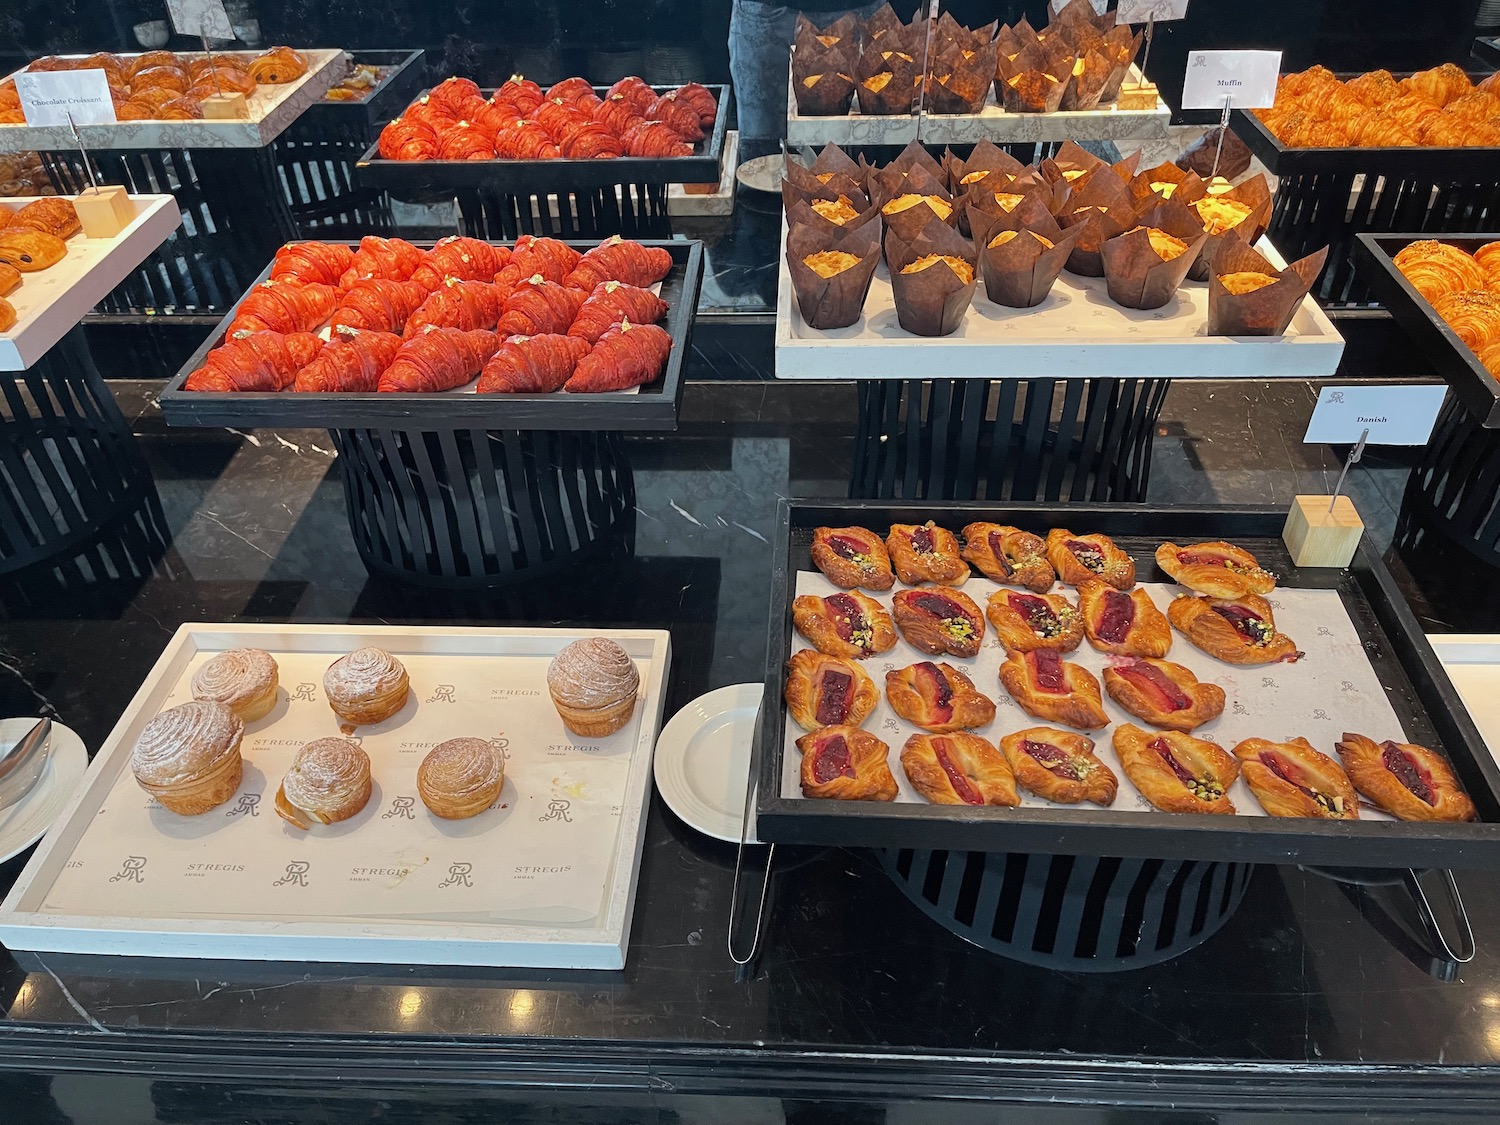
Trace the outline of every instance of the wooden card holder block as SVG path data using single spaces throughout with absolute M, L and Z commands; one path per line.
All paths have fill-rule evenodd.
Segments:
M 1342 494 L 1335 499 L 1331 512 L 1328 496 L 1300 495 L 1295 497 L 1283 529 L 1282 537 L 1297 567 L 1346 567 L 1352 560 L 1364 530 L 1364 525 L 1350 499 Z
M 74 200 L 74 205 L 82 226 L 84 237 L 92 239 L 114 238 L 136 218 L 136 209 L 124 186 L 109 185 L 85 188 Z
M 1139 84 L 1127 83 L 1121 85 L 1116 107 L 1121 110 L 1155 110 L 1159 99 L 1159 89 L 1154 83 L 1143 82 Z
M 205 120 L 240 120 L 249 118 L 249 109 L 247 99 L 243 94 L 233 92 L 210 95 L 202 101 Z

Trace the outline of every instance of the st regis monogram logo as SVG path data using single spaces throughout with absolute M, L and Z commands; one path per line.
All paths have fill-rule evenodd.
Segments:
M 410 796 L 395 796 L 392 801 L 390 809 L 382 814 L 382 819 L 390 819 L 401 818 L 410 820 L 415 818 L 414 814 L 415 798 Z
M 110 883 L 125 882 L 131 882 L 139 884 L 144 883 L 143 872 L 147 863 L 147 857 L 129 856 L 124 860 L 120 871 L 109 879 Z
M 261 798 L 261 794 L 247 793 L 239 796 L 236 807 L 227 811 L 226 816 L 230 818 L 245 816 L 258 817 L 258 804 Z
M 439 684 L 435 687 L 433 695 L 425 701 L 429 703 L 456 703 L 455 695 L 456 689 L 454 685 Z
M 469 877 L 473 870 L 473 863 L 463 862 L 457 862 L 449 865 L 448 877 L 438 884 L 438 890 L 454 886 L 474 887 Z
M 298 684 L 294 692 L 290 698 L 294 701 L 306 701 L 311 702 L 316 700 L 316 685 L 311 682 L 303 682 Z
M 284 875 L 273 882 L 273 886 L 293 885 L 305 888 L 308 886 L 307 875 L 310 869 L 310 863 L 303 861 L 294 861 L 287 864 Z

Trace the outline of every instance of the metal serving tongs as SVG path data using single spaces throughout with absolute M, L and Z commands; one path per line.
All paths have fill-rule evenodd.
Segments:
M 776 845 L 770 843 L 767 854 L 765 870 L 761 885 L 750 950 L 743 958 L 737 954 L 735 941 L 740 895 L 740 881 L 749 834 L 750 813 L 757 799 L 758 785 L 753 759 L 746 789 L 733 883 L 726 946 L 730 957 L 737 966 L 746 966 L 755 959 L 760 945 L 775 855 Z M 757 737 L 764 706 L 763 702 L 761 710 L 757 715 L 756 728 Z
M 52 725 L 51 719 L 42 718 L 18 741 L 0 756 L 0 809 L 5 809 L 19 802 L 35 787 L 46 765 Z

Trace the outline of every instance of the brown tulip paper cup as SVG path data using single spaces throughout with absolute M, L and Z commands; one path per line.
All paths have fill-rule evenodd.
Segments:
M 1073 67 L 1061 104 L 1062 110 L 1091 110 L 1097 108 L 1106 84 L 1113 72 L 1113 66 L 1109 58 L 1097 50 L 1090 49 L 1081 55 Z
M 1101 93 L 1101 104 L 1111 104 L 1118 100 L 1120 90 L 1141 47 L 1143 40 L 1143 32 L 1132 33 L 1127 25 L 1111 28 L 1104 36 L 1107 53 L 1112 55 L 1115 65 Z
M 907 175 L 915 168 L 920 167 L 934 179 L 940 182 L 944 180 L 944 172 L 941 164 L 928 150 L 915 140 L 907 143 L 900 153 L 884 167 L 888 170 L 893 170 L 903 175 Z
M 931 81 L 928 87 L 926 106 L 929 112 L 939 114 L 977 114 L 983 109 L 997 66 L 998 50 L 991 44 L 964 57 L 963 49 L 956 45 L 933 63 Z
M 1185 203 L 1190 204 L 1207 192 L 1201 179 L 1194 174 L 1183 170 L 1170 163 L 1164 163 L 1139 172 L 1129 181 L 1129 187 L 1134 199 L 1143 200 L 1158 192 L 1152 185 L 1165 183 L 1173 185 L 1173 192 L 1163 198 L 1179 198 Z
M 827 60 L 813 65 L 811 73 L 800 73 L 794 68 L 793 87 L 797 111 L 800 116 L 844 116 L 850 112 L 855 94 L 855 84 L 847 64 L 839 60 Z
M 794 200 L 836 199 L 841 195 L 848 196 L 851 200 L 868 195 L 860 181 L 842 172 L 814 172 L 795 161 L 789 159 L 785 162 L 782 190 L 784 206 L 789 207 Z
M 971 202 L 964 211 L 972 236 L 983 239 L 985 243 L 1001 230 L 1031 230 L 1056 243 L 1063 236 L 1063 230 L 1050 208 L 1050 186 L 1034 188 L 1025 194 L 1021 202 L 1008 212 L 995 201 L 993 193 Z
M 1006 111 L 1014 113 L 1049 113 L 1058 110 L 1066 88 L 1071 62 L 1058 73 L 1047 69 L 1047 63 L 1031 66 L 1021 66 L 1001 56 L 998 60 L 998 76 L 995 83 L 997 96 Z M 1026 57 L 1024 53 L 1017 60 Z
M 860 214 L 846 223 L 840 224 L 821 215 L 812 208 L 811 202 L 798 200 L 786 208 L 788 227 L 803 226 L 825 233 L 830 237 L 839 237 L 854 231 L 873 221 L 877 226 L 877 244 L 881 234 L 879 209 L 859 196 L 850 203 L 860 209 Z
M 1063 143 L 1055 154 L 1040 163 L 1039 170 L 1044 177 L 1052 181 L 1065 181 L 1073 183 L 1081 177 L 1069 180 L 1066 173 L 1077 172 L 1086 174 L 1107 166 L 1104 161 L 1070 140 Z
M 882 218 L 888 228 L 896 232 L 900 238 L 909 242 L 933 218 L 955 228 L 958 222 L 959 209 L 941 183 L 922 168 L 913 169 L 900 186 L 900 190 L 885 198 L 881 204 Z M 936 197 L 948 202 L 952 208 L 948 217 L 944 220 L 925 202 L 893 214 L 886 214 L 883 210 L 886 204 L 900 195 L 908 193 Z
M 975 252 L 971 243 L 945 224 L 933 222 L 910 243 L 887 234 L 886 255 L 898 321 L 903 330 L 922 336 L 946 336 L 956 331 L 972 301 L 979 277 Z M 974 279 L 966 284 L 943 262 L 915 274 L 901 274 L 902 267 L 929 254 L 948 255 L 963 259 L 974 269 Z
M 786 255 L 789 274 L 802 318 L 811 329 L 824 330 L 848 327 L 860 318 L 876 268 L 880 260 L 879 223 L 866 223 L 858 229 L 837 235 L 804 226 L 792 226 L 788 234 Z M 804 257 L 826 250 L 840 250 L 859 256 L 858 264 L 831 278 L 823 278 L 804 263 Z
M 1227 336 L 1283 336 L 1300 304 L 1316 283 L 1326 261 L 1328 251 L 1327 246 L 1280 271 L 1231 231 L 1230 238 L 1221 248 L 1209 280 L 1207 334 Z M 1229 293 L 1221 281 L 1222 276 L 1241 272 L 1263 273 L 1279 278 L 1275 283 L 1249 293 L 1237 295 Z
M 1145 309 L 1160 308 L 1172 299 L 1200 251 L 1206 238 L 1201 226 L 1185 206 L 1175 201 L 1167 201 L 1140 217 L 1140 228 L 1106 241 L 1100 250 L 1109 297 L 1116 303 L 1126 308 Z M 1185 242 L 1188 250 L 1169 261 L 1163 261 L 1150 243 L 1146 227 L 1159 229 Z
M 1103 164 L 1078 182 L 1083 186 L 1074 190 L 1058 220 L 1064 229 L 1083 226 L 1066 266 L 1069 272 L 1082 276 L 1104 276 L 1104 267 L 1100 251 L 1105 242 L 1122 234 L 1137 224 L 1140 209 L 1132 198 L 1126 185 Z M 1150 198 L 1153 205 L 1157 197 Z
M 1206 281 L 1210 277 L 1214 263 L 1222 249 L 1232 239 L 1239 239 L 1251 247 L 1263 235 L 1268 226 L 1273 204 L 1272 193 L 1263 173 L 1247 180 L 1215 198 L 1235 201 L 1251 207 L 1250 213 L 1229 230 L 1216 234 L 1210 233 L 1204 248 L 1188 277 L 1193 280 Z
M 974 172 L 1004 173 L 1012 176 L 1019 175 L 1027 166 L 988 140 L 982 140 L 975 145 L 967 161 L 960 161 L 949 152 L 947 166 L 950 186 L 955 193 L 965 190 L 967 186 L 962 183 L 964 177 Z
M 905 49 L 905 43 L 892 43 L 888 48 L 882 39 L 866 46 L 856 65 L 856 90 L 860 112 L 866 115 L 882 116 L 908 114 L 912 111 L 921 72 L 921 61 Z M 884 75 L 891 76 L 874 89 L 870 83 Z
M 903 24 L 890 4 L 886 3 L 869 16 L 864 19 L 861 26 L 862 36 L 865 42 L 876 40 L 888 32 L 902 29 Z
M 987 297 L 992 303 L 1017 308 L 1029 308 L 1038 305 L 1048 296 L 1082 229 L 1075 227 L 1054 239 L 1046 234 L 1041 236 L 1055 243 L 1050 249 L 1042 245 L 1030 231 L 1022 231 L 1001 247 L 990 247 L 987 242 L 979 243 L 979 262 Z
M 818 153 L 809 170 L 815 175 L 826 173 L 835 173 L 847 176 L 863 187 L 866 171 L 838 145 L 830 143 L 824 146 Z
M 804 13 L 799 12 L 796 27 L 797 42 L 800 42 L 805 28 L 810 29 L 810 33 L 819 39 L 820 45 L 828 47 L 851 44 L 858 33 L 859 24 L 856 17 L 847 13 L 828 24 L 820 27 Z

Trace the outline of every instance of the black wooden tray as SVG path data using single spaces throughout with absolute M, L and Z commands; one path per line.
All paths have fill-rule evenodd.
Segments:
M 208 351 L 221 344 L 239 306 L 238 301 L 162 392 L 160 403 L 167 424 L 181 426 L 426 430 L 488 428 L 510 430 L 675 430 L 683 385 L 682 370 L 690 340 L 703 268 L 703 249 L 700 240 L 643 241 L 643 245 L 664 247 L 673 255 L 673 268 L 661 284 L 660 296 L 669 304 L 664 325 L 674 339 L 663 377 L 633 394 L 488 394 L 272 393 L 188 392 L 182 389 L 186 377 L 199 367 Z M 582 251 L 598 244 L 592 241 L 569 243 Z M 269 275 L 269 265 L 255 283 Z
M 334 100 L 326 96 L 308 110 L 322 116 L 332 111 L 344 119 L 358 119 L 372 127 L 382 125 L 396 116 L 419 95 L 426 76 L 425 51 L 421 49 L 353 50 L 349 52 L 354 62 L 388 68 L 385 76 L 363 99 L 355 101 Z
M 1497 234 L 1444 234 L 1435 236 L 1423 233 L 1361 234 L 1357 235 L 1356 267 L 1365 273 L 1372 290 L 1438 374 L 1444 378 L 1473 417 L 1486 429 L 1500 428 L 1500 381 L 1482 365 L 1478 358 L 1395 266 L 1393 257 L 1413 241 L 1434 237 L 1469 252 L 1500 238 Z
M 758 784 L 756 832 L 763 842 L 1366 867 L 1488 867 L 1500 860 L 1500 771 L 1385 566 L 1366 538 L 1348 570 L 1295 568 L 1280 538 L 1286 510 L 1234 508 L 1153 509 L 1146 506 L 958 503 L 898 504 L 882 501 L 782 501 L 779 507 L 764 700 L 757 723 L 753 776 Z M 882 533 L 890 523 L 922 523 L 929 519 L 954 530 L 979 519 L 1008 523 L 1042 534 L 1055 525 L 1109 534 L 1136 559 L 1140 581 L 1171 581 L 1154 565 L 1153 550 L 1163 541 L 1189 542 L 1224 538 L 1248 547 L 1288 587 L 1338 589 L 1398 717 L 1414 741 L 1443 748 L 1479 811 L 1479 824 L 1426 824 L 1380 821 L 1336 822 L 1251 816 L 1202 816 L 1099 809 L 1089 806 L 1011 809 L 788 798 L 780 797 L 783 755 L 797 750 L 785 744 L 784 665 L 792 650 L 791 605 L 796 571 L 812 569 L 809 548 L 814 527 L 862 525 Z
M 693 156 L 658 158 L 625 157 L 587 160 L 567 159 L 544 160 L 396 161 L 379 156 L 377 140 L 356 164 L 356 174 L 366 185 L 386 188 L 398 194 L 416 192 L 430 195 L 433 189 L 482 189 L 516 195 L 599 188 L 627 184 L 717 183 L 721 177 L 720 162 L 726 133 L 730 100 L 729 85 L 709 85 L 718 101 L 718 114 L 709 132 L 696 144 Z M 655 86 L 657 93 L 669 92 L 677 86 Z M 608 86 L 594 87 L 602 96 Z M 486 98 L 495 91 L 483 90 Z
M 1274 175 L 1283 176 L 1330 174 L 1381 176 L 1402 179 L 1420 179 L 1431 183 L 1471 179 L 1476 183 L 1494 183 L 1500 162 L 1500 148 L 1479 146 L 1459 148 L 1425 147 L 1285 147 L 1253 112 L 1235 109 L 1231 115 L 1231 127 Z M 1340 80 L 1356 77 L 1358 73 L 1339 73 Z M 1470 74 L 1476 81 L 1488 74 Z

